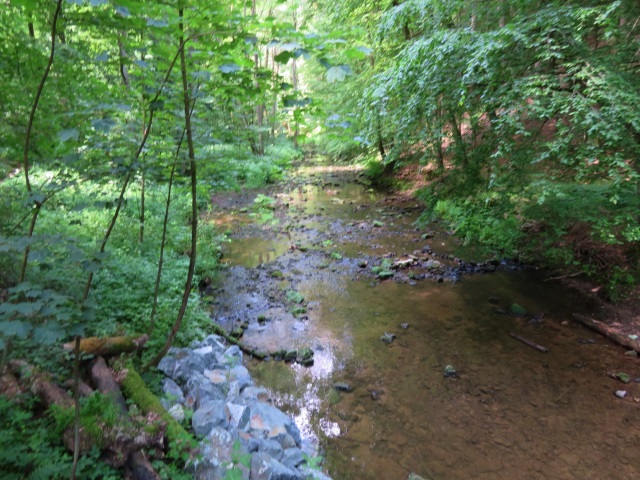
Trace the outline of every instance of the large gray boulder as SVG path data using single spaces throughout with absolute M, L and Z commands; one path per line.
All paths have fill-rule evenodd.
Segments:
M 207 435 L 216 427 L 227 428 L 229 425 L 229 421 L 230 415 L 226 405 L 226 402 L 222 400 L 214 400 L 206 403 L 196 410 L 192 417 L 192 425 L 194 433 L 199 436 L 203 436 Z

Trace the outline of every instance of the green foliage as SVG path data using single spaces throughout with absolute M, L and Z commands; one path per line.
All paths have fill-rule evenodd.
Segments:
M 119 413 L 118 408 L 110 397 L 102 395 L 100 392 L 96 392 L 89 396 L 80 399 L 81 406 L 80 415 L 80 425 L 89 436 L 99 445 L 104 438 L 103 433 L 104 428 L 114 427 L 118 423 L 119 417 Z M 55 430 L 58 438 L 62 437 L 63 432 L 74 424 L 75 412 L 73 408 L 64 408 L 54 405 L 50 409 L 56 426 Z
M 72 468 L 72 455 L 63 447 L 51 418 L 34 416 L 27 398 L 24 403 L 15 403 L 0 395 L 0 424 L 4 427 L 0 440 L 0 470 L 6 479 L 23 480 L 68 479 Z M 114 480 L 121 477 L 116 470 L 99 461 L 100 451 L 95 447 L 89 454 L 80 458 L 77 473 L 78 478 Z

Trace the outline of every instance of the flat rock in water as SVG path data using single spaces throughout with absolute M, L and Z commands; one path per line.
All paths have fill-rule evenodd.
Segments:
M 388 344 L 390 344 L 395 340 L 396 336 L 395 334 L 386 333 L 386 331 L 380 338 L 382 341 Z
M 337 382 L 333 384 L 333 388 L 338 391 L 349 392 L 352 390 L 351 385 L 345 382 Z

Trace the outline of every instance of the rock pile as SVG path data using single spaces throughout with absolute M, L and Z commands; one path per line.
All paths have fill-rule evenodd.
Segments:
M 193 411 L 191 420 L 193 432 L 201 439 L 201 458 L 191 466 L 195 478 L 199 480 L 214 480 L 223 479 L 233 470 L 233 477 L 254 480 L 332 480 L 320 471 L 311 468 L 305 460 L 316 455 L 316 446 L 301 439 L 300 431 L 291 418 L 273 405 L 267 390 L 255 385 L 247 369 L 242 364 L 242 351 L 236 346 L 226 347 L 223 339 L 215 334 L 200 342 L 193 342 L 189 348 L 173 348 L 157 367 L 167 376 L 163 383 L 163 405 L 179 421 L 184 420 L 186 411 Z

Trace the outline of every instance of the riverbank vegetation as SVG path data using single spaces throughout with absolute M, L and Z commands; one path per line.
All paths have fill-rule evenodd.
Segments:
M 0 331 L 1 369 L 18 359 L 60 378 L 74 378 L 72 354 L 62 354 L 61 343 L 92 336 L 150 335 L 138 366 L 152 367 L 171 344 L 183 344 L 205 332 L 209 319 L 197 292 L 215 273 L 224 232 L 199 219 L 211 206 L 212 193 L 265 186 L 280 179 L 305 148 L 339 160 L 363 162 L 377 179 L 415 164 L 425 186 L 418 194 L 425 202 L 424 220 L 443 218 L 466 243 L 483 245 L 489 255 L 535 261 L 564 275 L 584 274 L 600 283 L 607 299 L 621 299 L 638 285 L 640 277 L 640 56 L 640 6 L 631 0 L 597 2 L 497 0 L 318 1 L 140 2 L 129 0 L 10 0 L 0 12 L 0 108 Z M 5 431 L 0 469 L 12 478 L 66 478 L 100 453 L 74 459 L 52 435 L 54 416 L 42 416 L 32 398 L 19 405 L 0 396 L 0 417 Z M 158 461 L 163 476 L 177 478 L 177 468 Z M 14 438 L 22 431 L 29 444 L 18 447 Z M 118 475 L 110 470 L 95 477 Z
M 640 168 L 640 116 L 636 106 L 640 100 L 640 32 L 638 3 L 629 1 L 589 2 L 565 1 L 543 2 L 503 1 L 409 0 L 402 2 L 341 2 L 339 7 L 326 6 L 326 19 L 333 26 L 339 24 L 352 34 L 352 41 L 363 42 L 371 52 L 359 62 L 334 101 L 335 112 L 350 121 L 351 140 L 330 144 L 327 151 L 381 157 L 384 173 L 413 162 L 423 166 L 429 184 L 419 194 L 427 204 L 424 219 L 443 218 L 467 244 L 483 245 L 498 256 L 517 257 L 570 275 L 583 273 L 602 285 L 602 293 L 610 300 L 623 299 L 640 280 L 639 216 Z

